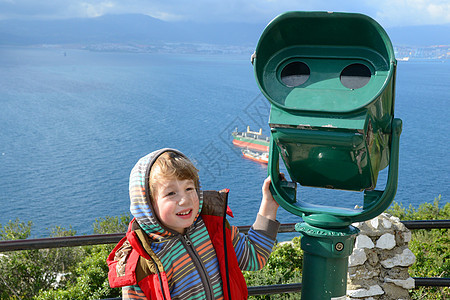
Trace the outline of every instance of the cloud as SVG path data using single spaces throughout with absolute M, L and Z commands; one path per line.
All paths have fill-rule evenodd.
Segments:
M 80 5 L 80 10 L 81 14 L 83 14 L 88 17 L 98 17 L 108 13 L 110 11 L 114 9 L 115 5 L 116 4 L 111 1 L 104 1 L 97 3 L 81 2 Z
M 177 0 L 166 1 L 154 0 L 16 0 L 0 0 L 0 19 L 14 18 L 29 19 L 53 19 L 83 17 L 94 17 L 107 14 L 142 13 L 167 21 L 195 21 L 207 23 L 212 22 L 234 22 L 267 23 L 277 15 L 286 11 L 299 10 L 314 11 L 312 10 L 331 11 L 356 12 L 366 14 L 377 20 L 381 25 L 389 27 L 398 26 L 450 23 L 450 4 L 448 0 L 349 0 L 345 1 L 323 0 L 231 0 L 224 1 L 216 0 L 197 0 L 193 1 Z
M 450 23 L 450 2 L 447 0 L 381 0 L 377 1 L 377 9 L 375 17 L 381 23 L 385 23 L 391 26 L 418 25 L 433 25 Z

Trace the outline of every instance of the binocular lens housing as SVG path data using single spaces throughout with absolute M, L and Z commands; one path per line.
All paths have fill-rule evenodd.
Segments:
M 355 191 L 371 191 L 375 189 L 379 172 L 388 166 L 392 157 L 391 148 L 394 114 L 394 100 L 396 61 L 391 41 L 382 27 L 371 18 L 360 14 L 320 12 L 287 12 L 271 21 L 263 32 L 257 46 L 253 62 L 256 80 L 261 91 L 271 104 L 269 123 L 271 130 L 271 144 L 269 164 L 269 173 L 278 170 L 270 164 L 278 164 L 281 157 L 292 180 L 304 186 Z M 274 190 L 283 191 L 279 197 L 289 207 L 293 205 L 300 206 L 291 196 L 293 192 L 281 185 Z M 379 193 L 372 194 L 365 203 L 370 207 L 377 200 Z

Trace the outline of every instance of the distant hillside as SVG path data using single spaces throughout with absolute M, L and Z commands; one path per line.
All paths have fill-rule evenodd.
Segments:
M 411 46 L 419 46 L 442 45 L 450 45 L 450 24 L 446 24 L 444 25 L 437 25 L 417 26 L 399 27 L 387 28 L 386 30 L 391 39 L 393 44 L 400 46 L 404 45 Z
M 135 43 L 150 44 L 162 42 L 168 43 L 175 42 L 198 43 L 255 46 L 266 24 L 229 23 L 225 24 L 202 24 L 191 22 L 166 22 L 145 15 L 133 14 L 126 15 L 108 15 L 96 18 L 84 19 L 73 19 L 46 21 L 4 20 L 0 21 L 0 44 L 9 45 L 56 44 L 117 43 Z M 439 26 L 424 26 L 391 28 L 387 30 L 394 44 L 403 45 L 413 45 L 420 46 L 442 44 L 450 45 L 450 24 Z
M 203 43 L 237 45 L 255 45 L 265 25 L 257 25 L 233 23 L 229 24 L 201 24 L 190 22 L 166 22 L 144 15 L 134 14 L 132 15 L 108 15 L 96 18 L 84 19 L 76 19 L 45 21 L 30 21 L 6 20 L 0 21 L 0 44 L 14 44 L 19 45 L 42 44 L 92 43 L 125 43 L 129 42 L 142 43 L 175 42 Z

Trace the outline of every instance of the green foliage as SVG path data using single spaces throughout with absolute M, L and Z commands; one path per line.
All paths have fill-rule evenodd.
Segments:
M 68 230 L 59 226 L 55 226 L 55 227 L 51 229 L 50 233 L 50 237 L 65 237 L 74 236 L 76 235 L 76 231 L 72 229 L 71 225 L 70 228 Z
M 409 268 L 411 277 L 450 277 L 450 231 L 447 229 L 434 229 L 430 230 L 412 230 L 412 238 L 409 243 L 409 247 L 416 257 L 416 263 Z M 422 203 L 417 210 L 410 205 L 407 209 L 400 204 L 394 203 L 387 212 L 398 217 L 402 220 L 429 220 L 450 219 L 450 203 L 446 202 L 442 207 L 441 203 L 441 195 L 431 203 Z M 450 288 L 446 287 L 441 288 L 437 287 L 420 287 L 410 291 L 411 299 L 450 299 Z
M 108 270 L 106 259 L 114 245 L 101 245 L 99 246 L 71 247 L 10 252 L 0 255 L 0 299 L 98 299 L 116 297 L 120 297 L 121 293 L 120 289 L 110 289 L 107 278 Z M 100 234 L 124 232 L 127 228 L 130 217 L 126 215 L 118 217 L 107 217 L 98 220 L 93 224 L 94 232 Z M 4 226 L 0 225 L 0 239 L 6 240 L 27 239 L 31 234 L 32 222 L 24 223 L 17 219 Z M 50 230 L 50 237 L 74 236 L 76 232 L 71 227 L 67 230 L 58 226 Z
M 61 288 L 56 290 L 51 289 L 42 291 L 35 299 L 39 300 L 56 299 L 84 299 L 88 300 L 93 299 L 102 299 L 120 297 L 121 293 L 120 289 L 110 289 L 107 276 L 108 272 L 108 268 L 106 264 L 106 258 L 113 248 L 113 246 L 100 245 L 98 246 L 86 247 L 85 252 L 85 256 L 83 260 L 79 261 L 75 269 L 68 279 L 70 283 L 66 284 L 65 288 Z
M 107 216 L 104 218 L 96 219 L 95 223 L 93 225 L 94 233 L 98 234 L 119 233 L 123 233 L 127 231 L 128 225 L 130 223 L 131 219 L 129 214 L 124 214 L 115 217 Z
M 8 252 L 1 256 L 0 261 L 0 299 L 9 299 L 12 297 L 30 299 L 42 289 L 48 289 L 57 284 L 57 273 L 70 271 L 70 267 L 77 259 L 79 252 L 76 248 L 69 249 L 63 248 L 56 249 L 49 249 Z M 0 227 L 0 236 L 4 239 L 23 239 L 29 237 L 32 225 L 31 222 L 26 223 L 20 222 L 17 218 L 14 222 L 10 221 L 7 226 Z M 67 231 L 63 228 L 57 227 L 52 230 L 52 236 L 68 236 L 76 233 L 72 230 Z
M 78 260 L 72 272 L 67 276 L 65 285 L 57 289 L 43 290 L 35 299 L 39 300 L 54 299 L 62 300 L 65 299 L 84 299 L 82 300 L 112 298 L 121 296 L 121 289 L 113 289 L 109 287 L 108 276 L 108 267 L 106 263 L 106 258 L 115 246 L 113 245 L 98 245 L 96 246 L 89 246 L 83 247 L 83 258 Z M 97 219 L 93 225 L 95 234 L 103 234 L 125 232 L 129 223 L 130 219 L 129 215 L 124 215 L 113 217 L 108 217 Z
M 429 220 L 450 219 L 450 203 L 446 202 L 444 206 L 440 207 L 441 199 L 441 194 L 436 198 L 435 198 L 433 203 L 422 203 L 417 210 L 411 205 L 406 209 L 403 205 L 396 202 L 395 201 L 387 211 L 388 213 L 397 217 L 403 220 Z
M 21 220 L 17 219 L 14 221 L 9 221 L 7 225 L 3 226 L 0 223 L 0 240 L 12 240 L 25 239 L 29 237 L 31 232 L 32 224 L 31 220 L 27 223 L 20 222 L 20 221 Z
M 295 283 L 301 282 L 301 274 L 303 259 L 303 253 L 300 247 L 300 237 L 295 237 L 291 242 L 281 243 L 275 246 L 265 266 L 261 271 L 255 272 L 243 272 L 248 286 L 256 286 L 280 284 Z M 250 299 L 299 299 L 301 293 L 291 293 L 289 294 L 279 294 L 259 296 L 250 297 Z

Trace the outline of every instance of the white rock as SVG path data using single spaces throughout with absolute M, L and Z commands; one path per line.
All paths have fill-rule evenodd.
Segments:
M 392 222 L 391 222 L 387 219 L 383 219 L 382 222 L 383 227 L 386 229 L 390 229 L 392 226 Z
M 398 254 L 391 258 L 385 260 L 380 263 L 386 268 L 392 268 L 396 266 L 411 266 L 415 261 L 415 257 L 411 250 L 407 248 L 402 252 L 403 253 Z
M 385 282 L 392 283 L 393 283 L 398 286 L 402 287 L 409 290 L 414 288 L 415 286 L 415 282 L 413 278 L 409 277 L 408 279 L 404 280 L 397 279 L 385 278 Z
M 390 219 L 393 223 L 400 223 L 400 219 L 397 217 L 391 216 Z
M 379 224 L 379 220 L 377 217 L 370 220 L 371 227 L 372 226 L 374 229 L 378 229 Z
M 385 233 L 378 239 L 376 243 L 376 247 L 382 249 L 387 249 L 389 250 L 395 247 L 396 245 L 395 237 L 393 234 L 389 233 Z
M 411 240 L 412 236 L 411 231 L 406 231 L 402 233 L 403 235 L 403 239 L 405 243 L 409 243 Z
M 364 263 L 367 259 L 364 249 L 359 249 L 355 248 L 353 251 L 353 252 L 349 257 L 349 262 L 348 266 L 351 267 L 364 264 Z
M 358 228 L 361 226 L 361 222 L 354 222 L 356 223 L 352 223 L 351 225 Z
M 348 290 L 347 293 L 350 297 L 360 298 L 364 298 L 372 296 L 380 295 L 384 294 L 384 292 L 382 288 L 378 285 L 373 285 L 375 286 L 371 286 L 368 290 L 366 289 Z
M 370 249 L 374 248 L 374 244 L 370 238 L 367 235 L 361 234 L 356 237 L 355 248 L 366 248 Z

